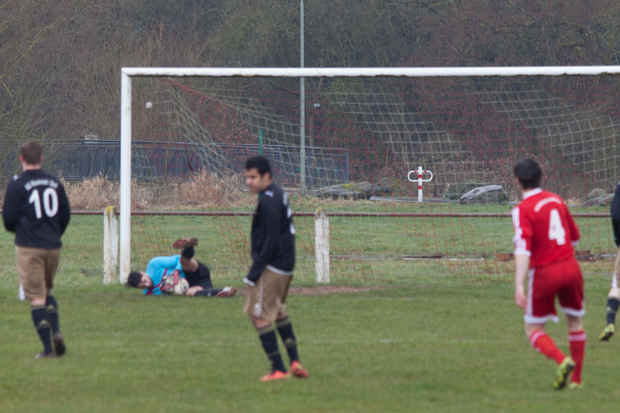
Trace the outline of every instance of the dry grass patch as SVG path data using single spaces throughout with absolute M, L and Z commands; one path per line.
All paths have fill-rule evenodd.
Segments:
M 182 181 L 176 182 L 154 183 L 139 183 L 134 180 L 131 185 L 132 197 L 132 209 L 137 210 L 172 209 L 185 208 L 189 207 L 198 209 L 219 208 L 230 208 L 253 205 L 256 201 L 255 197 L 249 196 L 241 175 L 220 176 L 215 173 L 202 171 Z M 69 198 L 72 209 L 77 210 L 101 210 L 111 205 L 120 206 L 120 186 L 118 181 L 110 181 L 107 177 L 99 176 L 94 178 L 77 181 L 68 181 L 61 179 Z

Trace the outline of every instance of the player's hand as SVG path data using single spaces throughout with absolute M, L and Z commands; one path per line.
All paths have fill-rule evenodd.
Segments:
M 515 288 L 515 302 L 520 308 L 525 309 L 525 308 L 527 304 L 527 298 L 524 292 L 524 288 L 523 285 L 516 285 Z

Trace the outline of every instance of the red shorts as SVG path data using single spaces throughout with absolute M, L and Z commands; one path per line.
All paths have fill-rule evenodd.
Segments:
M 585 315 L 583 277 L 578 263 L 572 256 L 570 259 L 548 265 L 539 269 L 531 269 L 529 274 L 527 303 L 524 318 L 527 323 L 536 324 L 541 324 L 551 320 L 558 321 L 555 305 L 555 296 L 559 299 L 560 310 L 567 315 L 580 316 Z

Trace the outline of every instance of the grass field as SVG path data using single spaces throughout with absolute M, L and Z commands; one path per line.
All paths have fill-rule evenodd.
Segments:
M 608 261 L 585 263 L 587 308 L 585 324 L 589 337 L 584 374 L 585 387 L 578 391 L 552 391 L 555 364 L 534 351 L 523 334 L 521 312 L 513 303 L 513 289 L 509 283 L 467 284 L 456 274 L 436 273 L 436 262 L 389 260 L 372 263 L 390 277 L 383 290 L 310 296 L 291 295 L 288 308 L 297 333 L 302 361 L 311 373 L 310 379 L 261 384 L 256 380 L 269 369 L 255 332 L 241 309 L 243 299 L 188 299 L 180 297 L 143 297 L 139 291 L 101 284 L 101 217 L 74 217 L 66 236 L 56 291 L 68 353 L 63 359 L 34 361 L 33 357 L 40 349 L 27 304 L 16 300 L 17 288 L 11 234 L 0 233 L 0 242 L 7 254 L 0 260 L 0 361 L 0 412 L 190 412 L 205 411 L 260 412 L 299 411 L 492 412 L 605 411 L 614 408 L 620 392 L 616 384 L 614 367 L 620 344 L 620 339 L 602 345 L 596 339 L 604 323 L 605 303 L 609 282 Z M 241 275 L 225 269 L 224 259 L 214 246 L 218 241 L 206 233 L 199 251 L 210 259 L 216 285 L 237 284 Z M 162 223 L 166 238 L 187 230 L 198 221 L 193 219 Z M 564 325 L 550 325 L 549 331 L 562 350 L 569 351 Z M 311 286 L 310 276 L 298 276 L 294 285 Z

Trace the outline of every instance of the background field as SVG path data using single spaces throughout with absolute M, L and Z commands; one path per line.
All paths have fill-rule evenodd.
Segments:
M 586 411 L 611 409 L 620 394 L 615 379 L 614 361 L 618 351 L 618 341 L 601 345 L 596 339 L 604 323 L 605 301 L 609 282 L 608 261 L 585 263 L 588 312 L 585 321 L 589 338 L 584 376 L 585 388 L 580 391 L 553 392 L 551 385 L 555 369 L 554 363 L 534 352 L 523 334 L 521 312 L 513 303 L 511 286 L 507 283 L 467 284 L 456 274 L 436 274 L 436 263 L 425 261 L 384 260 L 372 262 L 391 276 L 383 289 L 356 293 L 290 297 L 289 308 L 298 337 L 301 356 L 311 375 L 308 380 L 261 384 L 256 379 L 269 368 L 254 331 L 241 311 L 242 299 L 189 299 L 178 297 L 145 298 L 137 291 L 118 286 L 101 286 L 101 217 L 74 217 L 67 234 L 56 293 L 61 311 L 61 322 L 68 346 L 67 356 L 58 360 L 35 361 L 32 356 L 40 350 L 27 305 L 17 300 L 11 235 L 2 232 L 0 242 L 7 254 L 0 262 L 0 337 L 0 410 L 10 412 L 49 411 L 87 412 L 298 411 Z M 239 284 L 240 274 L 217 270 L 218 250 L 200 251 L 215 261 L 215 284 Z M 550 326 L 550 333 L 563 350 L 569 351 L 563 324 Z M 300 276 L 294 281 L 296 286 L 312 285 L 312 277 Z

